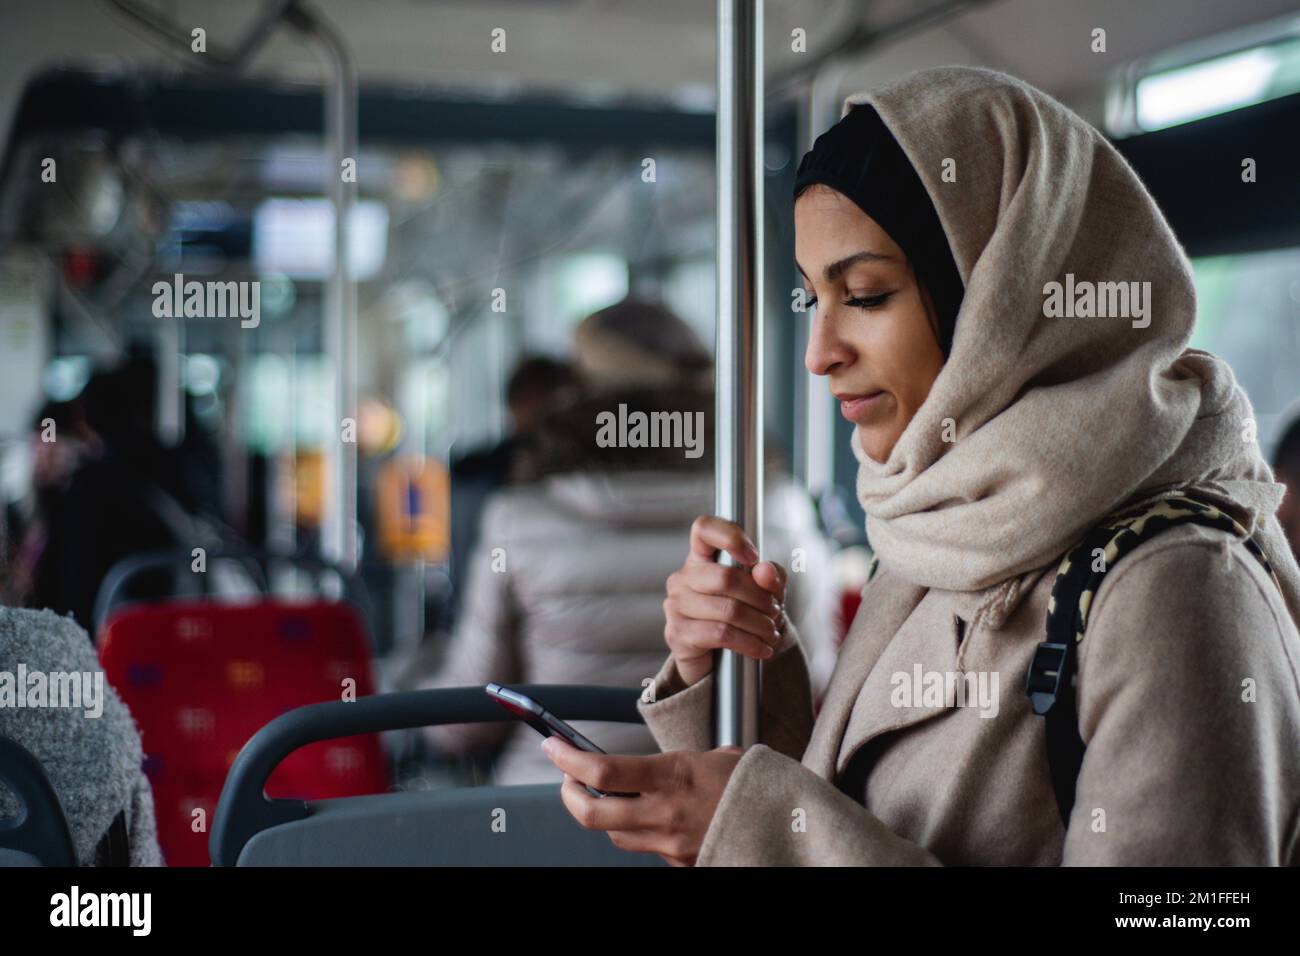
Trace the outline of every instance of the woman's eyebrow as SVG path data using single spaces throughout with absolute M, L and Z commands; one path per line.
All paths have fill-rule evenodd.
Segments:
M 827 281 L 833 281 L 841 276 L 846 269 L 859 262 L 866 261 L 893 261 L 893 256 L 865 250 L 854 253 L 828 265 L 823 272 Z
M 881 252 L 872 252 L 868 250 L 863 250 L 835 261 L 827 266 L 823 273 L 827 282 L 832 282 L 844 274 L 845 270 L 855 263 L 892 263 L 894 258 Z M 808 275 L 800 264 L 800 260 L 796 259 L 793 265 L 807 281 Z

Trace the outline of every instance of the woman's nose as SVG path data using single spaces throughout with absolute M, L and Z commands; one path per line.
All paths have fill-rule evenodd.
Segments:
M 835 331 L 835 323 L 819 309 L 813 313 L 805 355 L 805 366 L 813 374 L 823 376 L 827 375 L 839 365 L 851 362 L 852 352 Z

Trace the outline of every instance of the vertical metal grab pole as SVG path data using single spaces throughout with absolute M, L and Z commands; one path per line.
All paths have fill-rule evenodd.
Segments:
M 324 555 L 350 571 L 358 561 L 357 513 L 357 448 L 355 439 L 357 410 L 356 318 L 356 287 L 351 273 L 349 236 L 357 170 L 345 179 L 342 167 L 344 159 L 357 160 L 357 86 L 354 66 L 341 35 L 307 0 L 269 0 L 234 52 L 211 57 L 216 69 L 238 72 L 247 65 L 271 37 L 274 25 L 281 20 L 311 41 L 330 73 L 324 116 L 325 135 L 331 146 L 331 167 L 326 170 L 327 188 L 334 210 L 334 265 L 326 289 L 326 303 L 323 327 L 325 351 L 333 366 L 334 386 L 331 402 L 331 440 L 327 442 L 325 477 L 329 498 L 322 518 L 321 545 Z M 188 28 L 144 12 L 131 4 L 118 2 L 116 6 L 162 38 L 188 47 L 191 41 Z M 352 420 L 351 441 L 343 439 L 343 418 Z
M 325 352 L 332 365 L 334 383 L 330 440 L 326 443 L 325 470 L 328 498 L 322 518 L 322 552 L 348 571 L 355 568 L 358 560 L 357 513 L 357 417 L 356 288 L 351 272 L 349 241 L 352 209 L 359 169 L 344 177 L 343 160 L 357 161 L 357 87 L 354 69 L 345 44 L 333 26 L 304 5 L 287 9 L 285 18 L 313 41 L 330 71 L 325 110 L 325 131 L 331 147 L 331 165 L 326 171 L 328 191 L 334 210 L 334 267 L 327 283 L 324 334 Z M 351 441 L 344 440 L 343 419 L 351 419 Z
M 762 0 L 717 0 L 717 262 L 716 513 L 739 523 L 762 552 L 762 262 L 763 104 Z M 715 745 L 748 747 L 758 741 L 759 662 L 730 651 L 720 651 L 715 659 Z

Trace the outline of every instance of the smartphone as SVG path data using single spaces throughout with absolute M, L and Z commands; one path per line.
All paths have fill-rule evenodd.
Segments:
M 546 737 L 558 735 L 579 749 L 604 755 L 605 751 L 566 722 L 547 711 L 542 705 L 527 695 L 495 683 L 488 683 L 485 688 L 486 693 L 507 710 Z M 588 792 L 596 797 L 617 796 L 638 796 L 633 793 L 607 792 L 582 784 Z

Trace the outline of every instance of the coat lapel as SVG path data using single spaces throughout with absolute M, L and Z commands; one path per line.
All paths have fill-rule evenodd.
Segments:
M 954 705 L 945 692 L 947 675 L 955 672 L 960 632 L 953 606 L 941 592 L 930 591 L 877 655 L 856 696 L 836 754 L 835 775 L 839 776 L 855 752 L 862 746 L 880 735 L 906 728 L 948 712 Z
M 1028 573 L 1008 590 L 1006 582 L 978 592 L 947 592 L 930 590 L 893 576 L 884 569 L 866 588 L 860 610 L 843 645 L 803 763 L 828 780 L 837 781 L 856 751 L 880 735 L 921 723 L 954 708 L 945 693 L 942 706 L 929 706 L 925 698 L 916 699 L 918 671 L 923 686 L 926 674 L 960 673 L 959 644 L 965 648 L 961 627 L 968 633 L 978 622 L 980 627 L 1001 628 L 1011 613 L 1053 563 Z M 906 675 L 916 706 L 895 707 L 896 675 Z
M 827 779 L 833 779 L 841 744 L 857 699 L 868 675 L 889 643 L 920 602 L 927 589 L 899 579 L 883 570 L 864 590 L 862 605 L 843 644 L 803 761 L 810 769 Z

